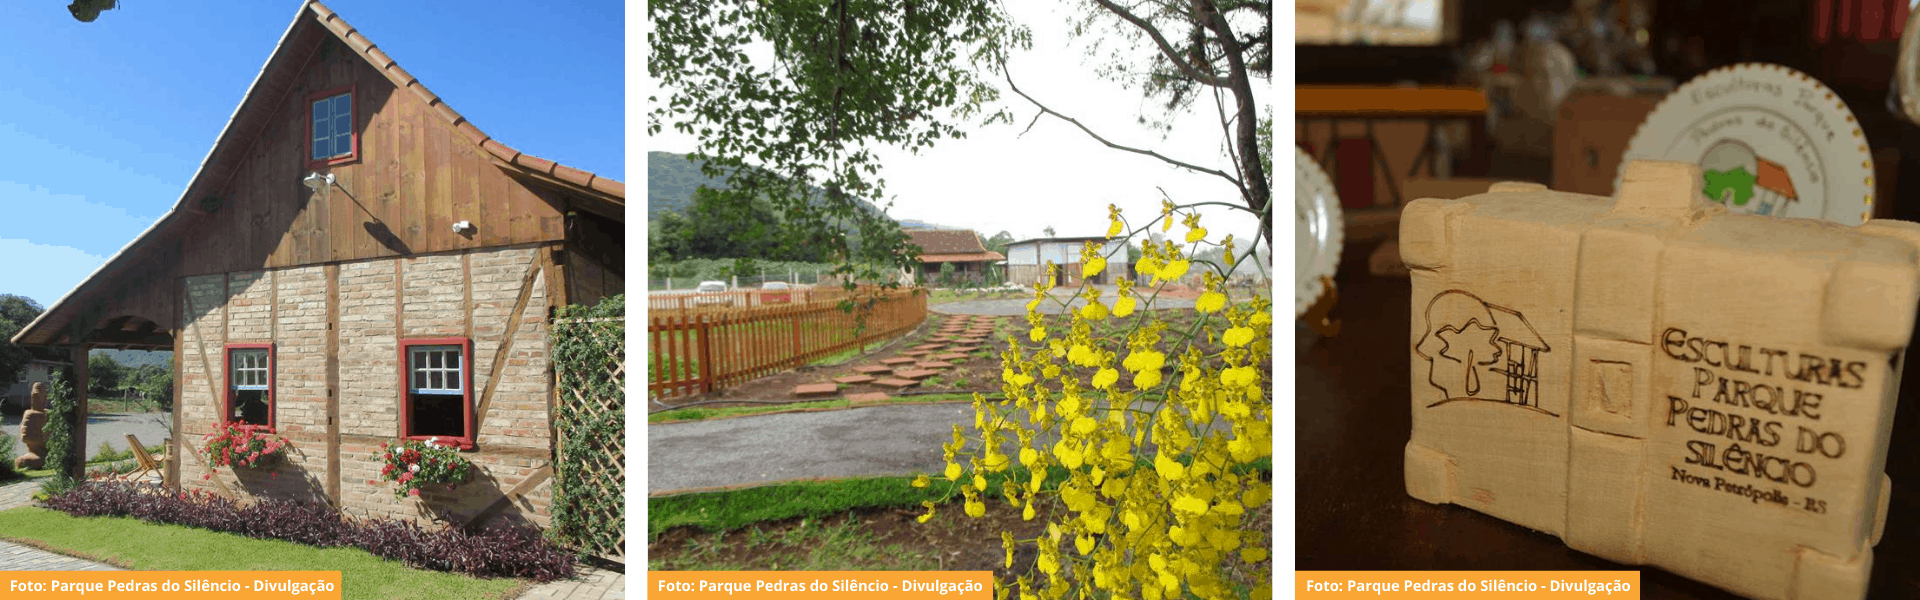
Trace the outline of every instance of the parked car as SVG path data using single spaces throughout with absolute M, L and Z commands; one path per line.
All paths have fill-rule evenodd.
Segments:
M 792 298 L 790 285 L 786 282 L 772 281 L 763 284 L 760 298 L 761 304 L 782 304 L 791 302 Z
M 733 297 L 727 293 L 727 284 L 722 281 L 703 281 L 697 286 L 696 291 L 697 296 L 694 301 L 694 305 L 698 307 L 721 306 L 733 306 Z

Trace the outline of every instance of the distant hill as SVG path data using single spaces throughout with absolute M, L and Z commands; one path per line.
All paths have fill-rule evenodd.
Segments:
M 709 178 L 704 175 L 699 165 L 685 155 L 651 150 L 648 154 L 648 213 L 650 218 L 666 211 L 685 213 L 696 190 L 703 185 L 713 189 L 726 189 L 726 178 Z M 870 213 L 882 214 L 881 210 L 870 203 L 861 202 Z
M 908 230 L 964 230 L 972 228 L 941 225 L 912 219 L 899 219 L 898 222 L 903 229 Z
M 651 218 L 663 211 L 685 212 L 695 191 L 702 185 L 716 189 L 725 188 L 725 179 L 707 178 L 697 164 L 687 159 L 685 155 L 653 151 L 648 153 L 648 174 L 647 187 L 648 213 Z
M 158 366 L 166 367 L 172 356 L 172 351 L 151 351 L 129 350 L 97 349 L 91 351 L 90 355 L 106 355 L 114 359 L 116 363 L 129 368 L 135 368 L 149 364 Z

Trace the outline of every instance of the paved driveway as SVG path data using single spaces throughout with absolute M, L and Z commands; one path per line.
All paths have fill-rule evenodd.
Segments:
M 969 438 L 968 452 L 978 451 L 977 430 L 973 430 L 973 409 L 970 403 L 883 405 L 830 411 L 778 413 L 648 426 L 648 493 L 675 493 L 750 486 L 789 481 L 940 473 L 944 468 L 940 446 L 951 441 L 956 423 Z M 1046 432 L 1038 437 L 1039 446 L 1048 447 L 1057 439 L 1057 432 Z M 1149 412 L 1158 410 L 1159 404 L 1145 401 L 1136 407 Z M 1005 440 L 1004 451 L 1014 455 L 1016 440 Z M 1138 451 L 1150 454 L 1155 446 L 1148 442 Z M 1225 421 L 1216 416 L 1214 427 L 1227 428 Z
M 648 493 L 767 483 L 808 478 L 843 478 L 939 472 L 944 466 L 938 445 L 951 439 L 954 424 L 971 427 L 974 411 L 969 403 L 877 406 L 846 410 L 773 414 L 648 426 Z
M 87 455 L 90 459 L 98 455 L 101 442 L 105 441 L 117 451 L 123 452 L 129 449 L 125 436 L 131 433 L 147 446 L 158 445 L 170 436 L 171 413 L 157 412 L 153 413 L 97 413 L 90 415 L 87 432 Z M 25 451 L 20 438 L 20 415 L 9 415 L 0 419 L 0 428 L 6 436 L 13 438 L 16 457 Z

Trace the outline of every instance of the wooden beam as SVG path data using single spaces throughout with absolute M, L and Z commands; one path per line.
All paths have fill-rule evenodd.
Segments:
M 219 389 L 220 383 L 211 368 L 207 353 L 208 340 L 200 326 L 200 320 L 196 319 L 190 325 L 198 346 L 197 354 L 207 381 L 210 398 L 214 404 L 213 411 L 216 417 L 220 416 L 221 406 Z M 196 313 L 190 295 L 192 289 L 188 284 L 182 298 L 187 314 L 199 314 L 204 319 L 206 314 Z M 175 398 L 175 413 L 183 410 L 185 403 L 184 392 L 186 388 L 182 385 L 182 395 Z M 186 430 L 176 428 L 175 436 L 186 436 Z M 181 359 L 176 354 L 176 362 Z
M 462 524 L 461 529 L 470 531 L 484 525 L 501 512 L 513 501 L 523 497 L 533 489 L 551 477 L 553 468 L 550 463 L 541 467 L 528 475 L 528 477 Z
M 520 293 L 507 322 L 502 340 L 496 351 L 486 386 L 475 410 L 473 438 L 476 445 L 482 432 L 482 425 L 487 414 L 490 402 L 502 378 L 502 371 L 506 364 L 520 323 L 523 319 L 535 281 L 542 269 L 541 251 L 536 250 L 521 283 Z
M 172 347 L 173 394 L 174 398 L 171 413 L 173 434 L 169 440 L 167 468 L 165 479 L 166 487 L 176 490 L 180 489 L 181 459 L 183 449 L 186 445 L 183 441 L 182 416 L 183 412 L 180 406 L 180 399 L 184 390 L 182 352 L 184 332 L 175 328 L 171 333 L 174 339 Z M 184 282 L 180 288 L 184 294 Z
M 120 331 L 97 331 L 85 339 L 86 344 L 103 347 L 140 347 L 150 349 L 163 349 L 172 346 L 171 336 L 164 334 L 143 334 Z
M 404 266 L 409 259 L 404 256 L 397 256 L 392 259 L 394 264 L 394 319 L 396 350 L 401 349 L 400 342 L 407 337 L 404 316 L 405 297 Z M 408 409 L 408 380 L 409 366 L 404 352 L 396 352 L 399 368 L 400 383 L 395 406 L 400 413 L 394 423 L 395 428 L 395 437 L 404 439 L 408 434 L 405 424 L 409 419 L 405 413 Z
M 610 219 L 624 223 L 625 199 L 591 189 L 583 189 L 577 185 L 500 159 L 483 150 L 493 164 L 503 169 L 509 176 L 527 183 L 537 185 L 545 189 L 587 200 L 583 202 L 568 202 L 570 206 Z
M 200 464 L 211 474 L 215 468 L 211 465 L 194 450 L 190 444 L 183 444 L 187 451 L 182 454 L 193 459 Z M 228 487 L 224 483 L 218 476 L 207 479 L 213 482 L 223 496 L 230 499 L 237 499 L 236 494 Z M 176 431 L 176 437 L 180 434 Z
M 339 319 L 340 308 L 339 295 L 339 264 L 329 264 L 324 267 L 327 288 L 326 381 L 327 473 L 325 484 L 325 491 L 332 505 L 340 506 L 342 493 L 340 449 L 341 445 L 339 416 L 340 408 L 339 394 L 340 376 L 339 348 L 340 344 Z

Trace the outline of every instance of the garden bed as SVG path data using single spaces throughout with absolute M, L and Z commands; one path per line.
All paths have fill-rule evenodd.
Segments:
M 124 517 L 81 518 L 46 509 L 25 507 L 0 512 L 0 538 L 58 553 L 134 570 L 198 571 L 203 570 L 295 570 L 340 571 L 342 598 L 378 600 L 438 600 L 448 598 L 499 599 L 515 598 L 528 587 L 528 581 L 516 579 L 480 579 L 454 574 L 414 569 L 354 548 L 320 548 L 277 540 L 262 540 L 178 525 L 158 525 Z

